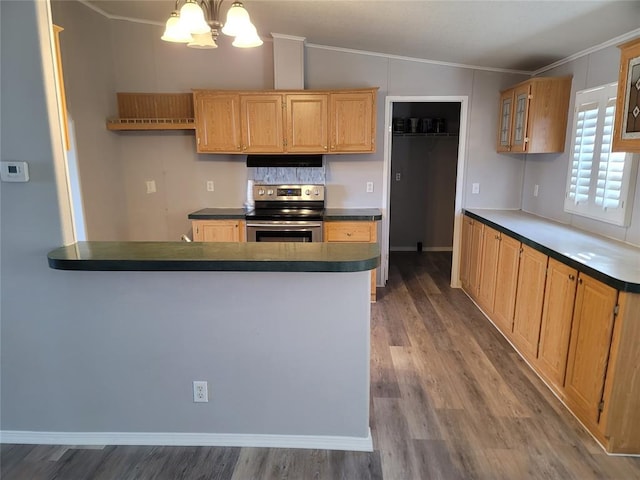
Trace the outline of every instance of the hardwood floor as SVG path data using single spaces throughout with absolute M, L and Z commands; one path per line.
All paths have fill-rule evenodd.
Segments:
M 527 366 L 462 291 L 449 288 L 450 253 L 392 253 L 389 286 L 378 290 L 378 302 L 372 305 L 371 408 L 371 425 L 375 449 L 373 453 L 308 450 L 242 448 L 116 446 L 97 448 L 21 445 L 1 445 L 1 479 L 230 479 L 234 480 L 265 479 L 382 479 L 386 480 L 525 479 L 610 479 L 623 480 L 640 479 L 640 458 L 607 456 L 603 451 Z

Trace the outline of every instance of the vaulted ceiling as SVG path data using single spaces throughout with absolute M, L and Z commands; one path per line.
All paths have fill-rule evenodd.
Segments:
M 337 0 L 245 0 L 244 4 L 262 37 L 267 40 L 272 32 L 302 37 L 309 43 L 488 68 L 533 71 L 630 33 L 640 35 L 640 1 L 590 0 L 521 1 L 517 0 L 490 1 L 478 0 L 467 1 Z M 175 0 L 84 0 L 109 15 L 139 19 L 163 24 L 175 6 Z M 226 1 L 221 8 L 224 16 L 232 1 Z

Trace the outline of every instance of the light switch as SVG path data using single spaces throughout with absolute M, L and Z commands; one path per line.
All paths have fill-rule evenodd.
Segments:
M 473 183 L 472 186 L 472 194 L 479 194 L 480 190 L 480 184 L 478 183 Z
M 539 190 L 539 185 L 535 183 L 533 191 L 533 196 L 536 197 L 538 196 Z
M 146 181 L 146 189 L 148 194 L 157 192 L 156 191 L 156 185 L 155 180 L 150 180 Z

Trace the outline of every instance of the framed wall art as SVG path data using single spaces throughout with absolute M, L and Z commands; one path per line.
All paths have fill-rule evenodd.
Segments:
M 621 57 L 619 74 L 612 150 L 626 152 L 640 152 L 640 37 L 619 46 L 621 53 Z

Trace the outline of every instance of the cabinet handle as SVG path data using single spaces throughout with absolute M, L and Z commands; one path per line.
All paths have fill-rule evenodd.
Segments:
M 573 274 L 569 274 L 568 279 L 569 277 L 569 280 L 573 281 L 575 280 L 575 276 Z
M 348 232 L 345 234 L 349 237 L 353 236 L 352 235 L 352 233 Z
M 583 282 L 582 278 L 579 278 L 578 281 L 579 284 L 582 284 Z
M 328 150 L 328 146 L 326 145 L 323 146 L 324 150 Z

